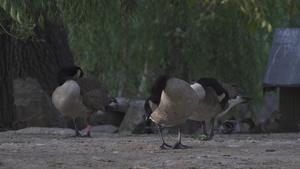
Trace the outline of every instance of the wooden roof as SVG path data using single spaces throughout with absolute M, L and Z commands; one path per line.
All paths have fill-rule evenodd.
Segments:
M 271 49 L 268 63 L 266 72 L 264 78 L 264 87 L 300 87 L 300 28 L 280 28 L 276 29 Z

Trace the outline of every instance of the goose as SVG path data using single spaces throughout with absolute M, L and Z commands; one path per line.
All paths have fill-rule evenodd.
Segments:
M 221 120 L 218 120 L 218 124 L 219 126 L 218 128 L 220 133 L 225 134 L 240 133 L 241 131 L 241 127 L 240 123 L 236 120 L 234 116 L 233 116 L 228 120 L 226 120 L 223 124 Z
M 282 118 L 282 114 L 278 111 L 274 111 L 270 116 L 268 119 L 263 122 L 256 125 L 255 124 L 253 120 L 249 117 L 242 120 L 241 123 L 245 123 L 248 125 L 249 125 L 248 133 L 271 133 L 280 132 L 281 122 Z
M 229 111 L 233 107 L 241 103 L 245 103 L 250 102 L 251 98 L 244 96 L 240 96 L 243 90 L 237 86 L 232 84 L 222 83 L 213 78 L 208 78 L 200 78 L 196 83 L 192 83 L 191 86 L 197 94 L 200 100 L 200 102 L 197 107 L 189 118 L 189 120 L 200 121 L 202 125 L 203 134 L 204 134 L 212 138 L 214 134 L 214 126 L 215 118 L 221 117 Z M 205 120 L 211 120 L 211 130 L 209 135 L 207 132 L 205 126 Z
M 159 149 L 185 149 L 190 147 L 186 146 L 181 143 L 181 127 L 191 115 L 192 109 L 196 108 L 199 101 L 198 97 L 194 90 L 190 86 L 187 82 L 167 74 L 159 76 L 154 82 L 151 91 L 150 96 L 146 100 L 144 106 L 146 113 L 146 120 L 151 119 L 158 127 L 162 143 Z M 178 139 L 174 146 L 171 146 L 165 143 L 162 132 L 162 127 L 178 127 Z
M 92 128 L 91 121 L 90 117 L 94 114 L 99 110 L 104 110 L 109 104 L 113 102 L 117 103 L 117 100 L 114 98 L 109 96 L 108 92 L 108 88 L 103 84 L 95 80 L 88 78 L 83 78 L 83 72 L 81 68 L 77 66 L 68 66 L 68 67 L 61 68 L 57 74 L 57 82 L 59 86 L 55 89 L 52 95 L 52 101 L 57 110 L 62 113 L 73 118 L 75 129 L 75 137 L 80 137 L 78 126 L 78 119 L 81 117 L 87 117 L 87 134 L 81 137 L 91 137 L 90 133 Z

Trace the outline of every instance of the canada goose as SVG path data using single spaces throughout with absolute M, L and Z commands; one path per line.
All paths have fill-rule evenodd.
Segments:
M 228 120 L 226 120 L 223 124 L 219 119 L 218 122 L 219 127 L 218 128 L 221 133 L 226 134 L 239 133 L 241 132 L 241 128 L 240 123 L 236 120 L 234 116 L 233 116 Z
M 195 83 L 191 84 L 191 87 L 195 90 L 198 95 L 200 99 L 200 103 L 198 107 L 188 119 L 196 121 L 201 121 L 203 133 L 206 135 L 209 135 L 206 131 L 205 124 L 205 120 L 211 120 L 211 130 L 209 136 L 211 138 L 214 134 L 214 124 L 215 118 L 220 117 L 227 113 L 229 109 L 236 105 L 241 103 L 245 103 L 251 100 L 251 98 L 245 97 L 240 95 L 243 91 L 238 86 L 230 84 L 222 83 L 218 82 L 215 78 L 201 78 Z
M 78 129 L 78 118 L 83 117 L 87 117 L 88 126 L 87 127 L 87 134 L 83 137 L 90 137 L 91 128 L 91 124 L 90 117 L 99 110 L 104 110 L 109 104 L 113 102 L 117 102 L 115 98 L 109 96 L 108 92 L 108 88 L 103 84 L 95 80 L 83 77 L 83 72 L 81 68 L 76 66 L 70 66 L 61 69 L 57 75 L 57 82 L 59 86 L 56 88 L 52 95 L 52 101 L 57 109 L 62 113 L 73 118 L 74 123 L 75 127 L 75 137 L 81 136 Z
M 256 125 L 255 125 L 254 121 L 250 118 L 245 118 L 245 119 L 241 121 L 241 123 L 245 123 L 248 125 L 249 125 L 248 133 L 269 133 L 280 132 L 280 121 L 282 114 L 278 111 L 274 111 L 270 116 L 268 119 L 263 122 Z
M 160 135 L 162 142 L 160 149 L 173 149 L 180 148 L 184 149 L 189 147 L 181 144 L 181 127 L 191 115 L 193 108 L 194 110 L 199 102 L 197 95 L 187 82 L 173 77 L 170 75 L 162 75 L 157 78 L 153 84 L 150 95 L 147 99 L 144 106 L 146 112 L 147 120 L 150 118 L 158 127 Z M 169 127 L 178 126 L 178 140 L 173 147 L 165 143 L 162 132 L 162 126 Z

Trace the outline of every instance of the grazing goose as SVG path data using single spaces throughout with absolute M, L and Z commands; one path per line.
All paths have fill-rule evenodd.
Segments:
M 227 120 L 223 123 L 219 120 L 218 119 L 219 131 L 224 134 L 240 133 L 241 131 L 241 127 L 240 123 L 236 120 L 234 116 L 233 116 L 228 120 Z
M 158 127 L 160 135 L 162 142 L 160 149 L 173 149 L 180 148 L 184 149 L 189 147 L 181 144 L 181 127 L 191 115 L 193 108 L 194 110 L 199 102 L 197 95 L 187 82 L 173 77 L 170 75 L 162 75 L 157 78 L 153 84 L 150 96 L 146 101 L 144 107 L 146 112 L 147 120 L 150 118 Z M 178 140 L 173 147 L 165 143 L 162 132 L 162 126 L 169 127 L 178 126 Z
M 83 77 L 83 72 L 81 68 L 76 66 L 70 66 L 61 69 L 57 75 L 57 81 L 59 86 L 56 88 L 52 95 L 52 101 L 57 109 L 62 113 L 73 118 L 75 127 L 75 137 L 81 136 L 78 129 L 78 118 L 83 117 L 87 117 L 88 126 L 87 127 L 87 134 L 82 137 L 90 137 L 91 127 L 91 122 L 90 117 L 99 110 L 104 110 L 109 104 L 113 102 L 117 102 L 115 98 L 109 96 L 108 92 L 108 88 L 103 84 L 95 80 Z
M 255 125 L 254 121 L 250 118 L 245 118 L 245 119 L 241 121 L 241 123 L 245 123 L 249 125 L 248 133 L 273 133 L 280 132 L 280 122 L 282 118 L 282 114 L 278 111 L 274 111 L 270 116 L 268 119 L 263 122 L 256 125 Z
M 241 96 L 242 90 L 238 86 L 230 84 L 223 83 L 219 83 L 216 79 L 212 78 L 201 78 L 195 83 L 191 84 L 191 87 L 195 90 L 198 95 L 200 99 L 200 103 L 198 107 L 188 119 L 196 121 L 201 121 L 202 125 L 203 134 L 208 135 L 206 131 L 205 124 L 205 120 L 211 120 L 211 130 L 209 136 L 211 138 L 214 134 L 214 124 L 215 118 L 220 117 L 227 113 L 229 109 L 236 105 L 241 103 L 245 103 L 251 100 L 251 99 L 247 97 Z

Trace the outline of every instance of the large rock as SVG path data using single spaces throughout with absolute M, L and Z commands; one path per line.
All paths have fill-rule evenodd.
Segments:
M 52 102 L 50 97 L 47 94 L 41 87 L 38 81 L 29 77 L 25 79 L 17 78 L 19 79 L 14 79 L 13 83 L 14 93 L 14 103 L 16 107 L 16 112 L 17 118 L 22 122 L 17 128 L 22 128 L 35 126 L 36 127 L 65 127 L 64 119 L 62 114 L 57 111 Z
M 120 132 L 128 132 L 134 134 L 144 134 L 145 131 L 147 131 L 147 133 L 158 133 L 158 130 L 155 124 L 151 121 L 148 125 L 148 130 L 150 131 L 145 130 L 146 129 L 145 113 L 144 106 L 145 100 L 132 100 L 124 118 L 119 129 Z M 189 121 L 183 126 L 182 127 L 182 132 L 191 134 L 198 130 L 201 126 L 200 122 L 197 122 Z M 174 127 L 170 128 L 164 128 L 163 133 L 177 133 L 178 129 L 177 127 Z
M 132 100 L 130 103 L 129 109 L 128 109 L 124 118 L 120 126 L 119 131 L 122 132 L 129 132 L 133 134 L 139 134 L 143 133 L 146 127 L 144 115 L 145 115 L 144 105 L 145 101 L 143 100 Z

